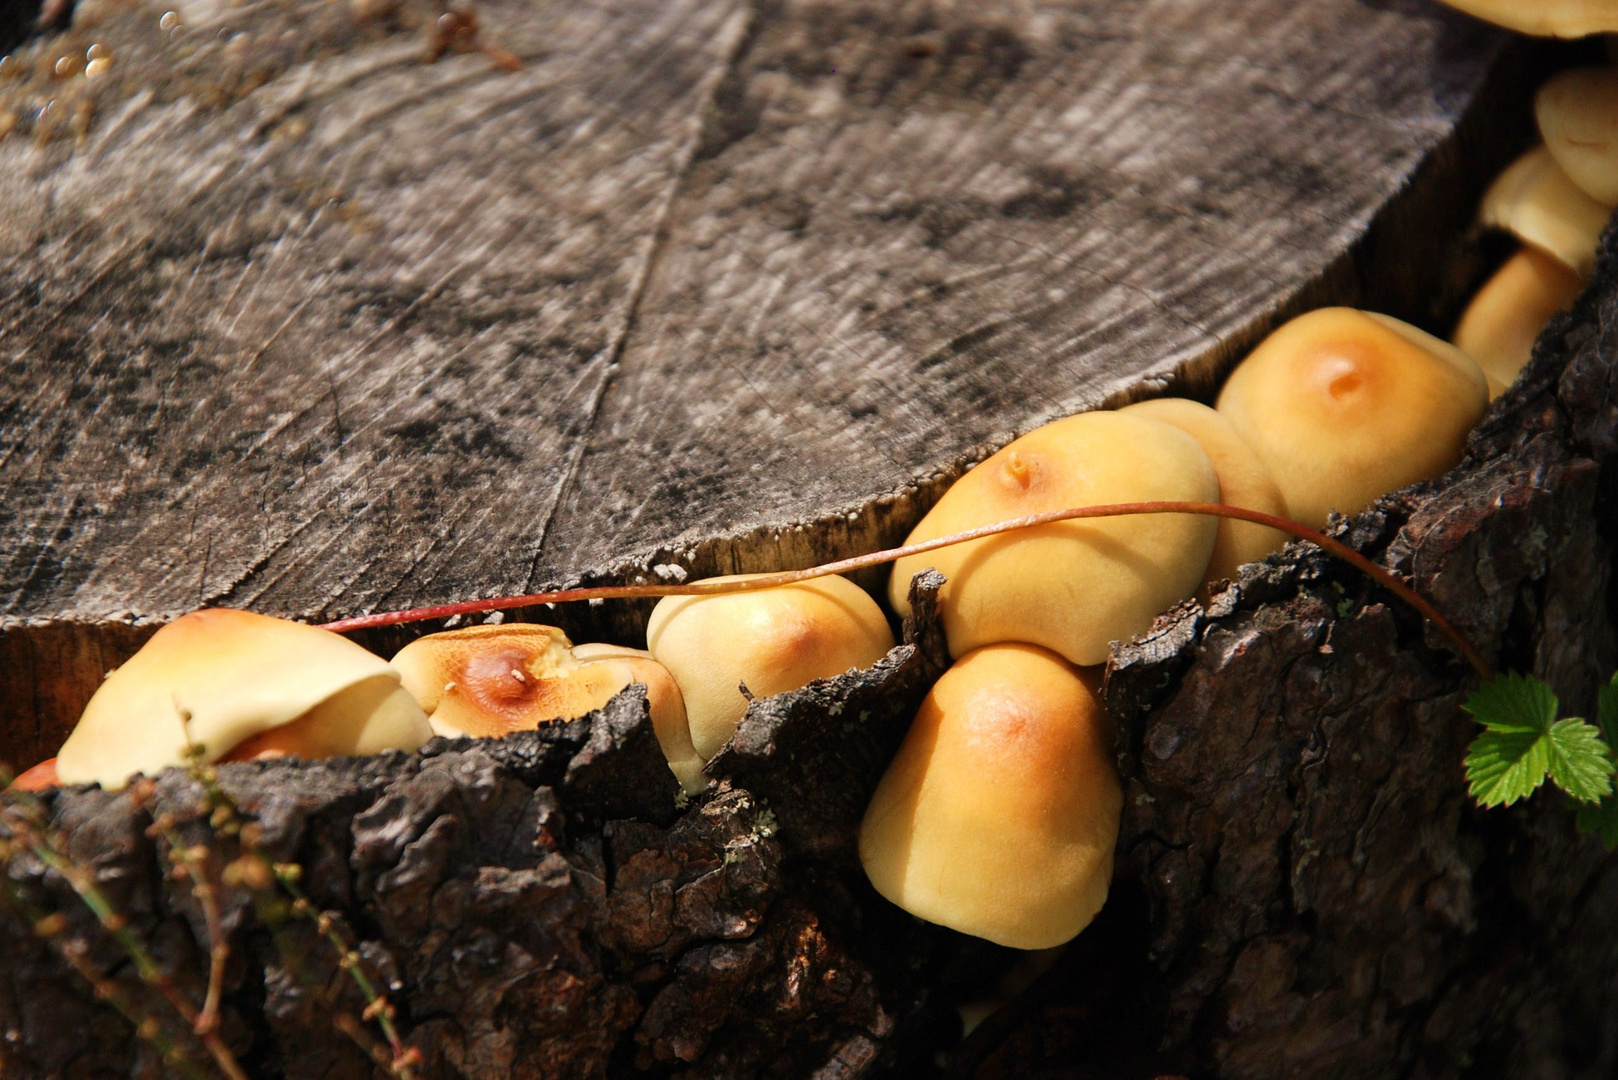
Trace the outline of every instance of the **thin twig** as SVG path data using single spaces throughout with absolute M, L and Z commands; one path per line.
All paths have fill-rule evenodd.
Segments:
M 68 941 L 60 940 L 66 928 L 66 919 L 59 913 L 47 914 L 26 901 L 17 885 L 0 875 L 5 902 L 34 930 L 35 934 L 73 967 L 90 985 L 96 997 L 109 1003 L 134 1027 L 136 1034 L 156 1050 L 164 1062 L 177 1068 L 189 1080 L 208 1080 L 208 1075 L 191 1057 L 185 1048 L 171 1040 L 159 1021 L 141 1009 L 122 986 L 94 966 L 88 958 L 85 942 L 78 940 Z
M 1493 669 L 1466 637 L 1427 600 L 1391 572 L 1340 541 L 1284 517 L 1222 504 L 1188 501 L 1151 501 L 1059 509 L 991 524 L 934 539 L 843 559 L 803 570 L 781 572 L 738 581 L 588 587 L 470 601 L 352 617 L 323 624 L 324 629 L 340 632 L 554 603 L 601 599 L 629 599 L 726 594 L 781 586 L 830 575 L 847 573 L 1002 533 L 1072 520 L 1171 513 L 1224 517 L 1268 526 L 1313 543 L 1364 573 L 1394 593 L 1432 623 L 1446 636 L 1483 679 L 1493 678 Z
M 194 1031 L 223 1073 L 231 1080 L 247 1080 L 246 1075 L 216 1030 L 206 1030 L 198 1026 L 198 1010 L 187 1000 L 129 927 L 128 921 L 98 887 L 91 873 L 61 852 L 41 822 L 41 806 L 30 794 L 18 792 L 6 809 L 10 813 L 14 834 L 50 869 L 55 871 L 66 880 L 108 933 L 112 934 L 133 962 L 142 980 L 159 992 Z M 31 820 L 29 814 L 19 812 L 18 804 L 23 804 L 38 820 Z

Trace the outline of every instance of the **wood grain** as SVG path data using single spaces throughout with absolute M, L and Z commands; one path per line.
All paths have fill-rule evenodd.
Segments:
M 1498 91 L 1505 38 L 1426 0 L 1270 0 L 947 4 L 842 0 L 494 0 L 479 7 L 480 37 L 522 60 L 514 73 L 474 50 L 423 61 L 435 10 L 423 0 L 176 5 L 177 26 L 144 0 L 84 0 L 69 30 L 26 47 L 24 77 L 0 82 L 0 114 L 18 125 L 0 143 L 0 634 L 25 640 L 37 626 L 155 622 L 210 603 L 315 619 L 679 566 L 692 574 L 799 564 L 898 538 L 947 479 L 999 442 L 1046 419 L 1170 385 L 1203 391 L 1238 351 L 1286 313 L 1322 299 L 1369 300 L 1407 315 L 1418 304 L 1400 262 L 1424 265 L 1422 237 L 1453 237 L 1486 170 L 1456 152 L 1473 106 Z M 0 691 L 0 725 L 45 731 L 72 721 Z M 112 73 L 96 82 L 47 74 L 97 42 L 113 51 Z M 94 687 L 78 680 L 47 695 L 67 709 Z M 1511 138 L 1479 140 L 1497 158 Z

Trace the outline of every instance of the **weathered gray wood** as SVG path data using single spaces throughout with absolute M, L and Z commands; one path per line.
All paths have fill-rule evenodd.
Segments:
M 525 589 L 710 543 L 706 563 L 798 561 L 898 530 L 915 508 L 901 496 L 1013 431 L 1193 369 L 1205 375 L 1340 262 L 1446 137 L 1483 82 L 1501 39 L 1434 5 L 1258 0 L 1121 5 L 1091 0 L 1044 6 L 630 0 L 481 6 L 483 35 L 524 59 L 515 74 L 472 52 L 425 65 L 409 4 L 387 20 L 356 26 L 352 7 L 330 4 L 179 5 L 181 28 L 162 31 L 154 8 L 88 0 L 70 32 L 35 51 L 110 44 L 117 61 L 86 137 L 0 141 L 0 350 L 4 351 L 0 607 L 10 619 L 162 618 L 211 602 L 308 617 Z M 7 94 L 52 94 L 72 114 L 79 84 L 25 79 Z M 822 525 L 775 543 L 771 530 L 808 521 Z

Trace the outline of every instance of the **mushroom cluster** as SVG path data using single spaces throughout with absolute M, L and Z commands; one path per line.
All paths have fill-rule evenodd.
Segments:
M 970 540 L 894 563 L 886 600 L 902 616 L 913 575 L 931 566 L 945 575 L 939 608 L 952 665 L 926 696 L 859 827 L 860 859 L 877 891 L 918 917 L 1016 948 L 1043 949 L 1068 941 L 1092 919 L 1107 896 L 1123 796 L 1114 755 L 1114 725 L 1100 701 L 1100 669 L 1115 642 L 1140 635 L 1158 615 L 1280 548 L 1285 534 L 1262 525 L 1186 512 L 1058 522 Z M 1173 397 L 1061 418 L 1025 434 L 965 473 L 913 529 L 911 543 L 1046 511 L 1140 501 L 1221 503 L 1320 527 L 1334 514 L 1355 514 L 1386 493 L 1453 468 L 1490 399 L 1517 377 L 1544 322 L 1578 293 L 1618 194 L 1618 71 L 1592 68 L 1563 72 L 1541 89 L 1535 110 L 1543 142 L 1501 174 L 1482 202 L 1481 221 L 1512 232 L 1523 244 L 1474 297 L 1449 343 L 1389 316 L 1346 308 L 1316 309 L 1279 327 L 1234 368 L 1212 405 Z M 662 599 L 650 616 L 644 649 L 571 642 L 559 628 L 532 624 L 474 626 L 425 635 L 386 660 L 329 631 L 240 611 L 202 610 L 173 621 L 101 685 L 57 758 L 23 775 L 25 787 L 94 782 L 110 789 L 197 756 L 208 762 L 415 750 L 433 735 L 493 737 L 585 715 L 631 684 L 644 685 L 655 732 L 675 777 L 689 794 L 707 787 L 706 765 L 734 734 L 751 701 L 876 663 L 895 645 L 888 612 L 849 579 L 828 575 L 790 585 Z M 1532 32 L 1581 33 L 1600 3 L 1498 4 Z

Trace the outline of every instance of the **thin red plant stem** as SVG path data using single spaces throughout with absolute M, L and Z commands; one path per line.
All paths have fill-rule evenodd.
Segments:
M 1391 572 L 1340 541 L 1286 518 L 1245 508 L 1196 501 L 1147 501 L 1060 509 L 1012 519 L 921 542 L 847 558 L 806 569 L 767 574 L 742 580 L 697 582 L 689 584 L 648 584 L 585 587 L 514 596 L 507 596 L 357 616 L 323 624 L 324 629 L 342 632 L 546 604 L 601 599 L 628 599 L 725 594 L 781 586 L 825 576 L 847 573 L 1002 533 L 1073 520 L 1149 514 L 1178 513 L 1232 518 L 1274 528 L 1315 544 L 1383 585 L 1436 626 L 1484 680 L 1494 677 L 1493 669 L 1464 635 L 1426 599 Z

